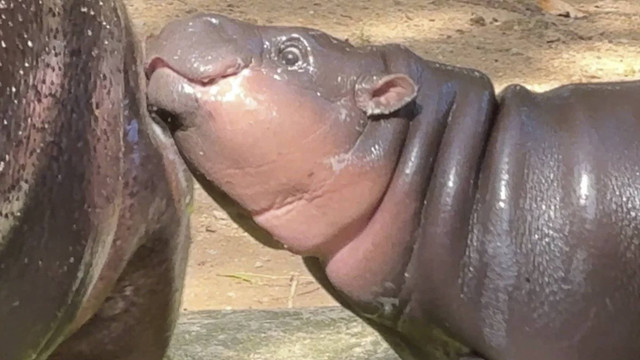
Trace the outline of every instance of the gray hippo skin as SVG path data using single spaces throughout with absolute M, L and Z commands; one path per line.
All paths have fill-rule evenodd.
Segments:
M 312 29 L 252 25 L 216 15 L 200 15 L 169 23 L 158 36 L 148 40 L 146 71 L 149 79 L 148 96 L 158 116 L 168 122 L 178 148 L 197 180 L 244 226 L 261 239 L 276 243 L 304 257 L 311 271 L 338 301 L 377 329 L 404 359 L 569 360 L 640 359 L 640 82 L 567 85 L 544 93 L 534 93 L 519 85 L 510 86 L 497 97 L 490 79 L 476 71 L 426 61 L 398 44 L 357 48 Z
M 188 209 L 192 187 L 190 177 L 171 140 L 148 116 L 139 43 L 134 36 L 123 5 L 119 1 L 103 0 L 16 0 L 1 2 L 0 17 L 0 187 L 0 360 L 162 360 L 177 316 L 184 274 L 189 235 Z

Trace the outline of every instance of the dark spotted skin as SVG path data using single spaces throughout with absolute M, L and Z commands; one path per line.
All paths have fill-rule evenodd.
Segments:
M 184 275 L 189 236 L 188 208 L 191 200 L 192 182 L 168 137 L 148 116 L 141 71 L 139 44 L 133 33 L 123 3 L 112 0 L 14 0 L 5 2 L 0 14 L 0 235 L 0 359 L 5 360 L 160 360 L 164 356 L 176 319 Z

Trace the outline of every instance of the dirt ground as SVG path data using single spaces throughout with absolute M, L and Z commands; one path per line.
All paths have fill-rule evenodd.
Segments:
M 125 0 L 135 25 L 141 36 L 157 31 L 170 20 L 199 12 L 215 12 L 262 24 L 297 25 L 317 28 L 357 44 L 368 43 L 401 42 L 427 59 L 480 69 L 490 75 L 499 89 L 507 84 L 517 82 L 536 90 L 542 90 L 565 83 L 583 81 L 602 81 L 640 78 L 640 0 L 619 1 L 567 0 L 589 15 L 582 19 L 571 19 L 543 14 L 536 10 L 533 0 L 302 0 L 275 1 L 271 0 Z M 226 308 L 261 308 L 317 306 L 334 304 L 333 300 L 313 281 L 298 258 L 285 252 L 266 249 L 239 230 L 201 190 L 197 187 L 195 210 L 192 219 L 192 246 L 183 305 L 187 310 Z

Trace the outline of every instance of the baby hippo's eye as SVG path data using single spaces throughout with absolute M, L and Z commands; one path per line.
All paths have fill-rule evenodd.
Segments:
M 280 53 L 280 59 L 282 63 L 289 67 L 294 67 L 298 65 L 302 60 L 302 54 L 299 48 L 295 46 L 288 46 L 283 49 Z
M 300 38 L 296 36 L 292 36 L 280 42 L 280 43 L 275 54 L 277 61 L 290 69 L 294 69 L 298 70 L 303 69 L 308 62 L 309 58 L 307 44 Z

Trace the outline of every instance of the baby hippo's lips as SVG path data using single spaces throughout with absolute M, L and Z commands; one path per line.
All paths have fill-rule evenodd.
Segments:
M 230 59 L 227 61 L 222 61 L 216 64 L 203 67 L 192 67 L 182 70 L 175 67 L 161 57 L 156 56 L 146 63 L 145 70 L 148 81 L 157 70 L 164 68 L 168 68 L 188 81 L 198 85 L 204 86 L 211 85 L 223 78 L 232 76 L 237 74 L 246 66 L 240 59 Z
M 243 63 L 238 60 L 222 61 L 206 69 L 190 67 L 183 69 L 173 65 L 158 55 L 146 63 L 145 72 L 148 82 L 147 93 L 150 112 L 156 120 L 166 124 L 171 132 L 181 129 L 189 128 L 195 125 L 201 108 L 197 93 L 199 88 L 215 85 L 220 80 L 238 74 L 244 67 Z
M 194 89 L 195 84 L 169 67 L 165 66 L 158 66 L 148 73 L 147 99 L 148 98 L 149 111 L 153 119 L 168 126 L 169 129 L 172 133 L 180 129 L 190 128 L 195 125 L 196 118 L 200 108 L 198 97 Z

